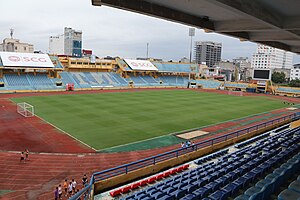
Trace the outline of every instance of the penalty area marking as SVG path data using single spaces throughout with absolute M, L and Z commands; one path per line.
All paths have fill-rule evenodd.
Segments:
M 34 116 L 36 116 L 43 121 L 49 124 L 58 130 L 62 132 L 75 140 L 88 147 L 95 151 L 97 151 L 96 149 L 82 141 L 78 139 L 72 135 L 60 128 L 45 120 L 37 115 Z
M 97 151 L 96 149 L 82 141 L 78 139 L 72 135 L 60 128 L 51 123 L 37 115 L 37 114 L 34 115 L 37 117 L 41 120 L 49 124 L 58 130 L 72 138 L 82 144 L 95 151 Z M 10 98 L 10 101 L 14 103 L 15 104 L 17 103 L 13 102 Z

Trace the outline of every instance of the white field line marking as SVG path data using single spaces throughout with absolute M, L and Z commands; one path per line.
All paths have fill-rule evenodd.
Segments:
M 72 138 L 84 145 L 94 150 L 95 152 L 96 150 L 96 149 L 80 140 L 73 136 L 67 132 L 51 123 L 44 119 L 40 117 L 35 113 L 35 116 L 39 118 L 41 120 L 49 124 L 58 130 Z M 15 101 L 14 103 L 11 99 L 9 100 L 15 104 Z

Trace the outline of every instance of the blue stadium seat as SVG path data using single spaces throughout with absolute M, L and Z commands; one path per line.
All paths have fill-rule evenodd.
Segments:
M 187 195 L 182 198 L 179 199 L 181 200 L 197 200 L 198 198 L 193 194 L 189 194 Z
M 290 184 L 288 188 L 291 190 L 295 191 L 296 192 L 300 193 L 300 181 L 299 180 L 295 180 L 297 181 L 294 181 Z
M 222 190 L 230 194 L 228 195 L 231 196 L 232 196 L 238 192 L 241 187 L 240 185 L 233 183 L 231 183 L 227 185 L 220 190 Z
M 300 198 L 300 193 L 296 192 L 292 190 L 287 189 L 283 191 L 278 195 L 278 200 L 299 200 Z
M 209 199 L 218 200 L 225 200 L 229 197 L 227 192 L 220 190 L 218 190 L 216 191 L 207 197 L 211 198 Z

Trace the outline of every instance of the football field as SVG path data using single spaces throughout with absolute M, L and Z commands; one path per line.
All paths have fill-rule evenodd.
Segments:
M 281 108 L 285 106 L 282 101 L 260 96 L 235 96 L 187 90 L 156 90 L 152 91 L 121 92 L 90 94 L 54 95 L 16 98 L 12 99 L 15 103 L 26 102 L 34 106 L 35 110 L 35 114 L 52 124 L 75 137 L 79 140 L 89 145 L 98 150 L 148 139 L 184 130 L 200 127 L 247 116 Z

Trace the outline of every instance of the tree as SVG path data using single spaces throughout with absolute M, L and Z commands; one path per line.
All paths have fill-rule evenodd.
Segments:
M 285 74 L 282 72 L 273 72 L 271 80 L 275 83 L 284 83 L 285 81 Z
M 294 79 L 296 80 L 291 80 L 289 84 L 289 86 L 294 87 L 300 87 L 300 80 L 298 79 Z

